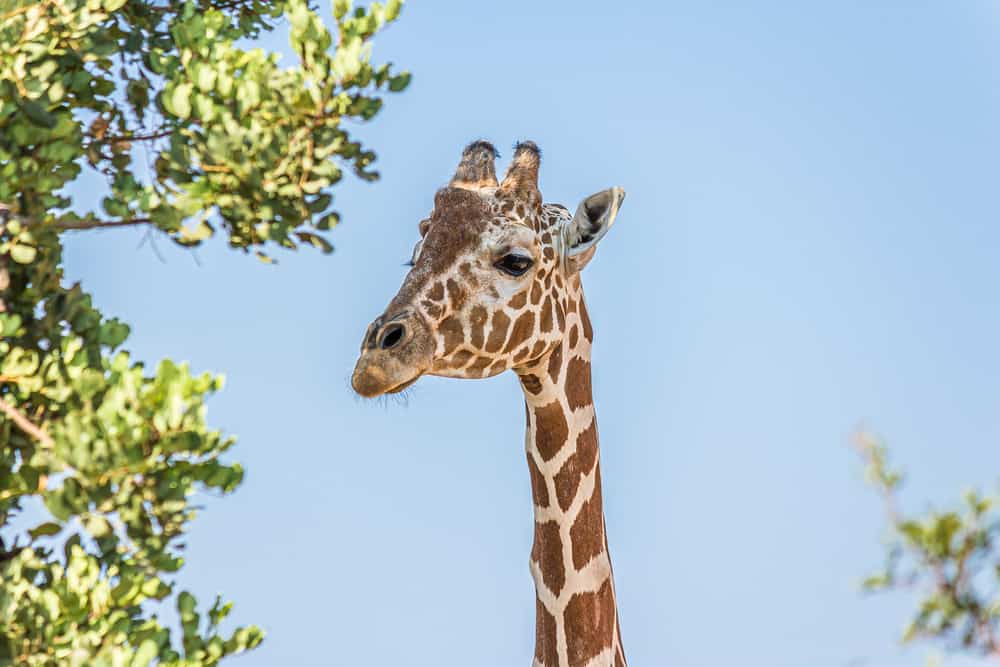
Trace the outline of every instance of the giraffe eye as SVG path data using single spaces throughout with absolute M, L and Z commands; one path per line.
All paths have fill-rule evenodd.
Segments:
M 533 260 L 527 256 L 510 253 L 506 255 L 494 264 L 495 266 L 502 271 L 510 275 L 515 277 L 523 275 L 533 264 Z

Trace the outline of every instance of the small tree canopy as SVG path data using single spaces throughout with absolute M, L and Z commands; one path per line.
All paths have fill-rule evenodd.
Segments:
M 863 586 L 868 591 L 906 591 L 917 596 L 917 608 L 903 635 L 904 641 L 927 640 L 941 645 L 948 650 L 1000 659 L 1000 515 L 997 511 L 997 499 L 971 490 L 965 493 L 960 508 L 943 511 L 932 509 L 921 515 L 906 514 L 900 507 L 898 493 L 904 476 L 889 465 L 887 448 L 879 439 L 867 432 L 856 437 L 857 449 L 865 461 L 867 478 L 882 497 L 889 526 L 884 567 L 864 581 Z
M 371 62 L 372 37 L 400 14 L 400 0 L 354 8 L 345 0 L 332 3 L 337 33 L 332 35 L 307 0 L 0 0 L 0 662 L 33 665 L 208 665 L 259 644 L 263 633 L 253 626 L 221 634 L 218 626 L 231 609 L 219 599 L 206 609 L 177 584 L 185 526 L 196 516 L 191 494 L 201 491 L 231 492 L 241 483 L 243 468 L 223 459 L 235 441 L 206 424 L 205 399 L 222 386 L 222 379 L 165 359 L 150 370 L 123 350 L 129 326 L 96 310 L 81 286 L 64 284 L 61 261 L 63 235 L 72 231 L 142 224 L 184 246 L 194 246 L 221 232 L 231 246 L 266 257 L 268 243 L 292 249 L 303 243 L 331 251 L 325 232 L 339 221 L 329 190 L 348 169 L 364 180 L 375 180 L 374 157 L 347 129 L 378 114 L 385 92 L 404 90 L 410 76 Z M 86 168 L 100 173 L 108 186 L 99 210 L 81 210 L 65 190 Z M 249 41 L 283 22 L 299 62 L 286 66 L 276 54 L 246 47 Z M 171 599 L 183 631 L 179 642 L 157 617 Z M 45 519 L 18 535 L 10 521 L 29 506 Z

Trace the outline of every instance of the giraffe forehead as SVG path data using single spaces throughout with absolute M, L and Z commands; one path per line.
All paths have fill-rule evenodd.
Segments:
M 519 200 L 501 196 L 493 189 L 473 191 L 452 187 L 441 189 L 436 195 L 434 209 L 426 224 L 421 254 L 422 273 L 442 275 L 457 266 L 462 258 L 485 253 L 495 253 L 516 247 L 527 250 L 539 260 L 554 258 L 553 251 L 541 249 L 551 246 L 558 252 L 559 227 L 571 217 L 565 207 L 555 204 L 532 206 Z

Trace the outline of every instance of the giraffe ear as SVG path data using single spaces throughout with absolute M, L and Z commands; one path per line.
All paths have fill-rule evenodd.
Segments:
M 578 207 L 573 219 L 566 224 L 563 231 L 563 237 L 566 257 L 571 270 L 579 271 L 589 262 L 596 250 L 596 245 L 612 226 L 625 195 L 624 189 L 614 186 L 585 198 Z

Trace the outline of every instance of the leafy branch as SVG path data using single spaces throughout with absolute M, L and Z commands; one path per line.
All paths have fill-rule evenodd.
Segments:
M 50 448 L 54 445 L 52 440 L 45 431 L 33 423 L 0 396 L 0 412 L 2 412 L 10 419 L 25 433 L 32 437 L 44 446 Z
M 902 512 L 899 495 L 904 475 L 889 465 L 887 448 L 877 437 L 867 432 L 859 432 L 855 438 L 855 447 L 865 463 L 867 479 L 882 498 L 889 529 L 885 564 L 881 570 L 864 581 L 863 586 L 868 591 L 906 590 L 918 594 L 917 608 L 903 636 L 905 642 L 921 639 L 942 643 L 949 649 L 1000 659 L 1000 551 L 997 547 L 1000 536 L 1000 515 L 997 511 L 997 498 L 984 496 L 974 491 L 966 491 L 959 509 L 942 511 L 932 509 L 919 516 Z

